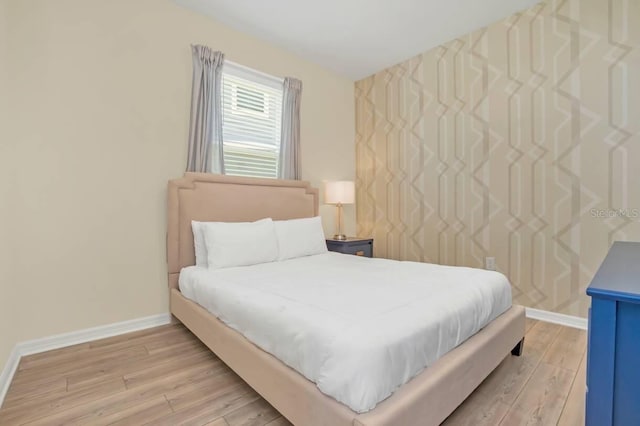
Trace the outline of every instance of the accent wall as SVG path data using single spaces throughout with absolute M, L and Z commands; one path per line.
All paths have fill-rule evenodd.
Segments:
M 550 0 L 417 56 L 356 83 L 356 128 L 357 220 L 359 234 L 375 237 L 375 256 L 484 268 L 486 257 L 495 257 L 498 270 L 506 274 L 513 285 L 514 301 L 525 306 L 586 317 L 589 302 L 584 291 L 614 240 L 640 240 L 640 25 L 640 2 L 631 0 Z

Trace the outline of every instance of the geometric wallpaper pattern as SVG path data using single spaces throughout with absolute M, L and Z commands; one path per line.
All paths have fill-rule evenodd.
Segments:
M 515 302 L 526 306 L 586 317 L 589 301 L 584 291 L 614 240 L 640 240 L 640 24 L 640 0 L 551 0 L 426 52 L 356 83 L 357 234 L 375 237 L 375 256 L 483 268 L 486 256 L 495 257 L 497 268 L 511 280 Z

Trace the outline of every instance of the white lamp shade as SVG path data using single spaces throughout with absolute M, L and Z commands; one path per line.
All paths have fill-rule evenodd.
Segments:
M 326 182 L 325 187 L 324 198 L 325 204 L 353 204 L 355 201 L 355 186 L 353 181 L 334 181 L 332 182 Z

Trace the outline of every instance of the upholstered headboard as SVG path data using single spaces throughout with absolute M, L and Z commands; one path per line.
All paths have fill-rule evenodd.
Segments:
M 248 178 L 202 173 L 185 173 L 183 178 L 172 180 L 168 182 L 168 211 L 167 254 L 169 287 L 177 289 L 179 272 L 183 267 L 195 264 L 195 259 L 191 221 L 216 221 L 233 222 L 252 221 L 267 217 L 280 220 L 317 216 L 318 212 L 318 190 L 311 187 L 309 183 L 302 181 L 267 179 Z

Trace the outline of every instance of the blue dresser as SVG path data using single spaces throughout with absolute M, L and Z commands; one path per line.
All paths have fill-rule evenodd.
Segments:
M 630 242 L 615 242 L 587 290 L 587 294 L 592 298 L 589 319 L 587 365 L 586 426 L 594 426 L 622 425 L 627 426 L 640 425 L 640 243 Z

